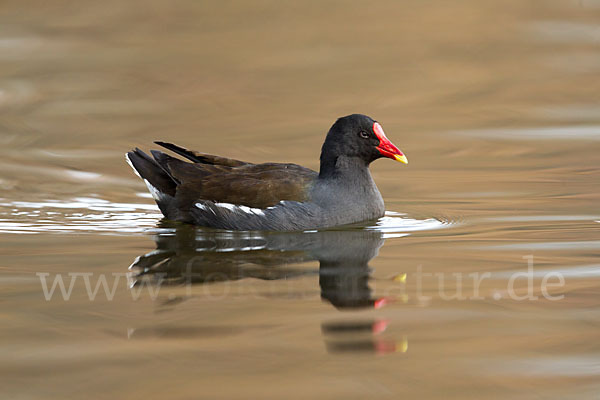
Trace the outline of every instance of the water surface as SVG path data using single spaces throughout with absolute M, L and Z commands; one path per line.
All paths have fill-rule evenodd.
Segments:
M 598 398 L 600 370 L 600 300 L 600 143 L 600 5 L 597 1 L 327 2 L 280 3 L 176 2 L 108 2 L 5 2 L 0 10 L 0 341 L 0 392 L 3 398 L 265 398 L 382 398 L 531 399 Z M 286 161 L 318 169 L 318 153 L 326 131 L 337 117 L 355 112 L 371 115 L 382 123 L 388 136 L 411 159 L 408 166 L 381 159 L 371 169 L 389 210 L 383 219 L 340 229 L 291 233 L 213 231 L 164 222 L 141 182 L 123 161 L 123 153 L 136 145 L 147 150 L 154 140 L 166 140 L 205 152 L 256 162 Z M 66 295 L 52 283 L 62 278 Z

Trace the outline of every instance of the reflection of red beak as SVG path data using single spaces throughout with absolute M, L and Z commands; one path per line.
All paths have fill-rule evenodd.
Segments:
M 381 297 L 383 298 L 376 299 L 374 302 L 373 307 L 376 309 L 382 308 L 384 306 L 388 303 L 389 299 L 385 297 Z
M 377 147 L 378 151 L 385 157 L 390 158 L 403 163 L 406 164 L 408 163 L 406 156 L 387 138 L 380 124 L 375 122 L 373 126 L 373 131 L 380 141 L 380 143 Z
M 390 340 L 378 340 L 373 343 L 374 349 L 376 354 L 381 355 L 398 352 L 397 351 L 397 345 L 394 341 Z
M 385 331 L 390 321 L 386 320 L 376 320 L 372 325 L 372 334 L 377 335 Z

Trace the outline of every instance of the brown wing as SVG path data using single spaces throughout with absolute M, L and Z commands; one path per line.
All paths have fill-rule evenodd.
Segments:
M 254 164 L 233 160 L 237 165 L 222 157 L 203 155 L 207 160 L 218 161 L 220 163 L 187 162 L 171 157 L 163 153 L 152 151 L 154 157 L 172 178 L 178 183 L 176 197 L 179 203 L 179 207 L 188 208 L 200 199 L 258 208 L 265 208 L 276 204 L 283 200 L 300 201 L 306 201 L 308 197 L 308 189 L 317 176 L 316 172 L 304 167 L 294 164 L 267 163 L 263 164 Z

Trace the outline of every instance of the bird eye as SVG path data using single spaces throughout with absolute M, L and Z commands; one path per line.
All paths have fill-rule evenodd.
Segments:
M 364 131 L 360 131 L 359 133 L 360 137 L 364 138 L 365 139 L 369 138 L 369 134 L 368 133 Z

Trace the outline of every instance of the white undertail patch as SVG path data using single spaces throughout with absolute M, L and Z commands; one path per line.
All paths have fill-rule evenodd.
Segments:
M 134 166 L 132 162 L 129 157 L 129 154 L 127 153 L 126 152 L 125 157 L 126 161 L 133 170 L 136 175 L 140 178 L 143 179 L 137 170 Z
M 144 179 L 144 181 L 148 189 L 155 201 L 159 201 L 163 199 L 165 195 L 162 193 L 156 188 L 146 179 Z

